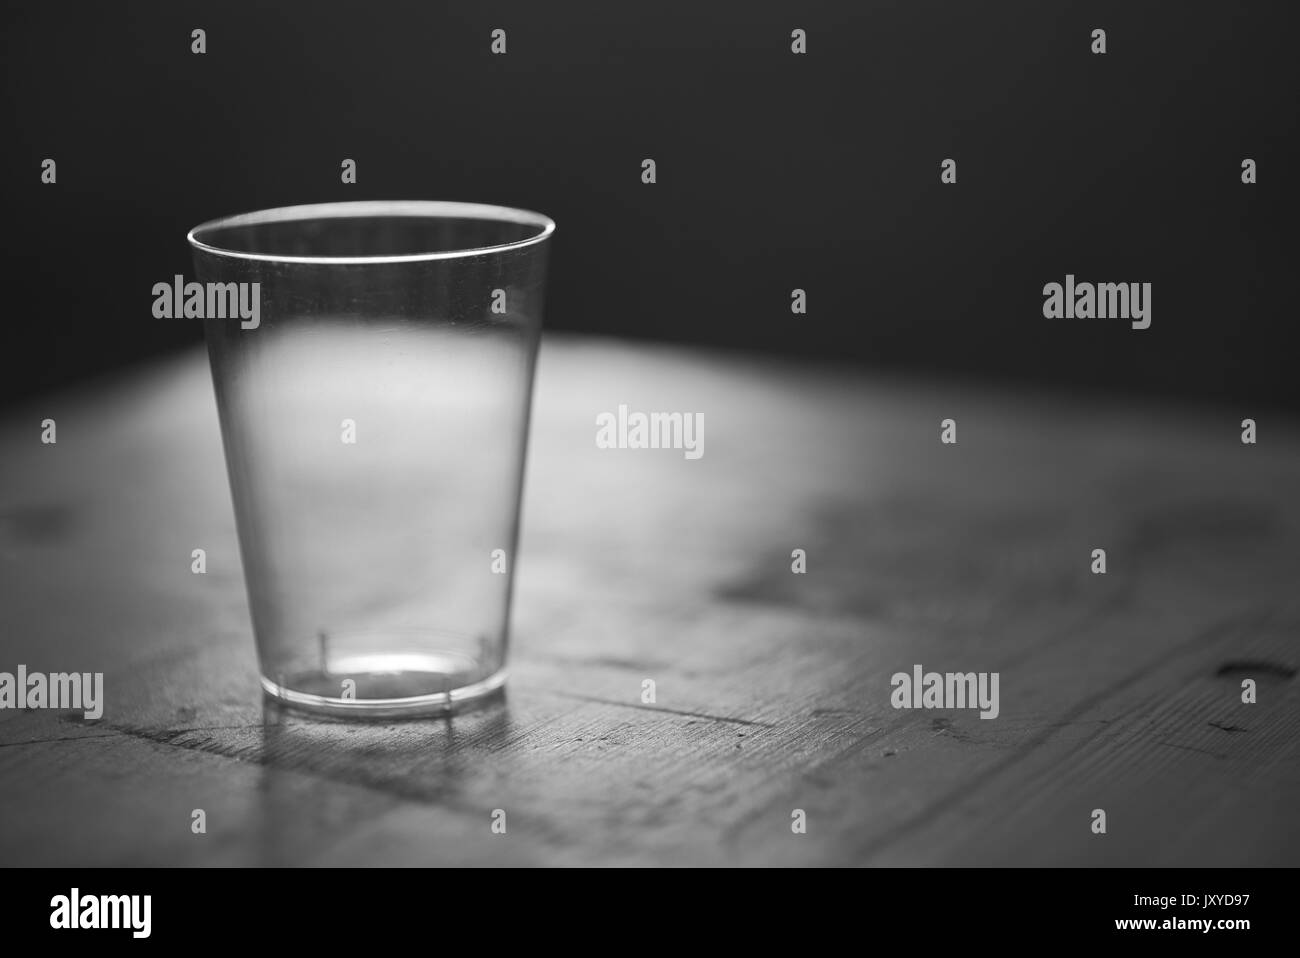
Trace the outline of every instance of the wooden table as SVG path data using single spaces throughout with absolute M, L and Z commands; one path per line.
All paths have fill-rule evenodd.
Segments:
M 891 380 L 859 371 L 586 339 L 548 338 L 541 357 L 528 475 L 509 689 L 504 703 L 447 720 L 365 725 L 312 720 L 262 703 L 208 370 L 198 352 L 17 409 L 0 424 L 0 669 L 104 671 L 107 705 L 99 723 L 52 711 L 0 711 L 0 862 L 7 864 L 740 864 L 1300 864 L 1297 666 L 1300 662 L 1300 430 L 1263 410 L 1198 411 Z M 691 462 L 675 451 L 597 450 L 594 415 L 617 407 L 704 412 L 706 455 Z M 891 708 L 889 676 L 918 664 L 942 671 L 999 671 L 1001 715 Z M 1242 445 L 1239 421 L 1259 418 L 1259 444 Z M 940 420 L 957 420 L 958 444 L 940 444 Z M 39 442 L 41 419 L 57 420 L 57 445 Z M 190 551 L 207 549 L 208 574 L 192 574 Z M 1092 549 L 1107 549 L 1108 574 L 1090 572 Z M 1258 681 L 1258 703 L 1241 703 L 1241 679 Z M 1092 834 L 1092 809 L 1107 810 L 1107 834 Z M 790 572 L 794 548 L 807 550 L 807 574 Z M 506 810 L 507 834 L 492 833 L 493 809 Z M 192 833 L 192 810 L 205 810 L 207 833 Z M 793 809 L 805 810 L 807 834 L 791 831 Z M 656 681 L 655 704 L 640 701 L 645 678 Z

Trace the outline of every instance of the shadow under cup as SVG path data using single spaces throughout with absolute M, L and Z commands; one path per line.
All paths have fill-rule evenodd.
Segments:
M 202 312 L 263 685 L 267 693 L 293 706 L 338 714 L 379 717 L 442 712 L 478 699 L 503 685 L 523 468 L 552 220 L 540 214 L 491 206 L 427 202 L 364 202 L 285 208 L 207 222 L 189 233 L 199 285 L 183 289 L 186 316 Z

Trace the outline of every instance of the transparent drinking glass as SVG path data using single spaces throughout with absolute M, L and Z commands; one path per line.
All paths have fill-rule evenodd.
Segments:
M 382 717 L 447 712 L 503 686 L 525 448 L 553 220 L 538 213 L 485 205 L 439 202 L 355 202 L 279 208 L 206 222 L 189 233 L 199 285 L 184 287 L 185 303 L 202 296 L 202 312 L 263 687 L 268 694 L 294 707 L 343 715 Z

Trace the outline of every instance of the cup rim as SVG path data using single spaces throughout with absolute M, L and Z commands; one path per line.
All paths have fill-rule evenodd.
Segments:
M 190 229 L 186 238 L 192 247 L 210 254 L 248 261 L 303 264 L 364 264 L 407 263 L 451 259 L 520 249 L 543 242 L 555 232 L 556 224 L 551 218 L 531 210 L 471 202 L 416 200 L 367 200 L 308 204 L 271 208 L 208 220 Z M 327 256 L 303 256 L 257 253 L 215 245 L 202 241 L 201 234 L 225 228 L 318 219 L 343 219 L 362 216 L 476 219 L 497 221 L 538 227 L 537 234 L 521 240 L 489 246 L 411 254 L 337 257 Z

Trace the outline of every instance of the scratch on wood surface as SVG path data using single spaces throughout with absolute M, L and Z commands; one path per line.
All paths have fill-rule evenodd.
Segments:
M 66 742 L 81 742 L 91 739 L 115 737 L 119 733 L 115 731 L 105 734 L 97 735 L 66 736 L 45 738 L 11 742 L 0 742 L 0 748 L 10 748 L 40 744 L 48 744 Z
M 1221 723 L 1216 721 L 1211 721 L 1206 724 L 1212 727 L 1231 733 L 1237 733 L 1249 731 L 1248 729 L 1242 726 Z
M 621 701 L 617 700 L 566 692 L 553 692 L 554 695 L 575 700 L 652 712 L 697 718 L 709 721 L 765 728 L 777 728 L 774 723 L 723 716 L 719 716 L 695 711 L 675 709 L 642 703 Z
M 1217 676 L 1241 675 L 1250 676 L 1260 674 L 1287 679 L 1296 677 L 1297 672 L 1295 668 L 1285 665 L 1273 662 L 1261 660 L 1235 660 L 1223 663 L 1216 672 Z

